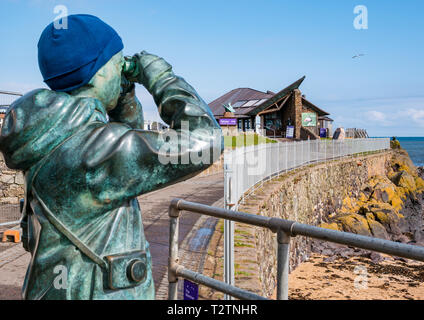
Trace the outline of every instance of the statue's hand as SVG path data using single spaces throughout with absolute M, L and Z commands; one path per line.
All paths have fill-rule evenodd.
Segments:
M 126 95 L 126 94 L 131 92 L 134 88 L 134 86 L 133 82 L 129 81 L 124 74 L 125 73 L 122 73 L 121 80 L 121 97 Z
M 140 53 L 138 53 L 131 57 L 125 57 L 126 62 L 124 63 L 123 73 L 128 81 L 138 83 L 144 86 L 149 92 L 153 94 L 154 87 L 157 82 L 159 78 L 163 77 L 167 73 L 172 73 L 172 66 L 163 59 L 155 55 L 143 51 Z
M 119 122 L 127 124 L 135 129 L 143 129 L 144 125 L 143 126 L 144 121 L 142 105 L 138 100 L 135 93 L 135 87 L 134 83 L 129 81 L 124 77 L 122 77 L 121 90 L 121 94 L 116 107 L 112 110 L 108 112 L 109 117 L 112 122 Z
M 142 105 L 138 100 L 135 93 L 135 84 L 128 79 L 127 75 L 131 74 L 126 68 L 126 64 L 124 66 L 121 78 L 121 92 L 116 107 L 108 112 L 109 117 L 111 122 L 119 122 L 127 124 L 135 129 L 143 129 L 144 125 L 143 126 L 144 121 Z

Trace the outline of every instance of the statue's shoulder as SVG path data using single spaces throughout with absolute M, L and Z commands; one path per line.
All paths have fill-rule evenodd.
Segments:
M 53 91 L 48 89 L 41 88 L 30 91 L 18 99 L 11 105 L 9 109 L 18 109 L 31 112 L 31 113 L 38 112 L 46 112 L 46 109 L 73 109 L 81 107 L 89 107 L 89 109 L 102 109 L 100 101 L 94 98 L 86 97 L 76 97 L 64 92 Z
M 66 93 L 53 91 L 48 89 L 40 88 L 41 89 L 36 89 L 29 92 L 24 95 L 15 101 L 11 106 L 12 109 L 14 106 L 31 105 L 34 107 L 44 108 L 57 103 L 72 102 L 76 100 L 76 98 Z

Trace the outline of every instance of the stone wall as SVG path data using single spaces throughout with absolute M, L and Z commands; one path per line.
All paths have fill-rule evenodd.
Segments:
M 302 109 L 303 107 L 301 90 L 295 89 L 293 92 L 293 102 L 292 106 L 293 106 L 292 116 L 292 120 L 295 127 L 295 131 L 294 136 L 295 139 L 300 139 L 301 135 L 302 119 Z
M 248 198 L 246 202 L 238 208 L 242 211 L 272 217 L 282 218 L 312 225 L 319 225 L 327 216 L 341 208 L 345 197 L 358 197 L 362 187 L 372 175 L 385 175 L 391 156 L 391 151 L 382 153 L 361 157 L 332 161 L 322 164 L 305 167 L 281 176 L 267 183 Z M 248 241 L 249 245 L 242 248 L 236 248 L 236 263 L 243 264 L 243 257 L 239 256 L 238 252 L 245 256 L 250 256 L 253 261 L 259 261 L 256 265 L 257 270 L 253 271 L 255 263 L 249 266 L 250 273 L 246 276 L 236 278 L 236 285 L 251 290 L 249 283 L 256 282 L 262 287 L 259 293 L 266 296 L 272 296 L 276 287 L 276 276 L 277 272 L 276 253 L 277 246 L 276 235 L 266 229 L 243 225 L 243 235 L 255 241 Z M 311 252 L 311 240 L 303 237 L 296 237 L 291 240 L 290 270 L 294 269 L 299 264 L 307 259 Z M 236 234 L 238 229 L 242 226 L 236 226 Z
M 18 204 L 20 199 L 24 197 L 24 178 L 22 173 L 17 171 L 8 169 L 5 164 L 4 159 L 2 154 L 0 152 L 0 205 L 5 204 Z

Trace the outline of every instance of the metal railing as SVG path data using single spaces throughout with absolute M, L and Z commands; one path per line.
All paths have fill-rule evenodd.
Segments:
M 175 301 L 178 297 L 178 276 L 222 292 L 234 297 L 248 300 L 267 299 L 254 293 L 241 289 L 190 270 L 179 264 L 178 255 L 178 236 L 180 212 L 184 210 L 214 217 L 266 228 L 277 234 L 278 247 L 277 252 L 277 300 L 288 300 L 288 284 L 290 245 L 290 238 L 298 235 L 378 252 L 424 262 L 424 247 L 404 244 L 391 241 L 317 227 L 277 218 L 273 218 L 229 210 L 186 201 L 181 199 L 172 199 L 169 209 L 170 224 L 168 278 L 169 284 L 168 299 Z
M 353 139 L 362 138 L 369 138 L 368 134 L 366 130 L 366 129 L 351 128 L 347 128 L 345 131 L 346 138 L 355 138 Z
M 4 91 L 0 90 L 0 130 L 1 128 L 4 120 L 3 119 L 4 115 L 7 111 L 9 107 L 13 102 L 14 101 L 22 95 L 21 93 L 6 91 Z
M 6 107 L 10 106 L 13 102 L 15 100 L 21 96 L 23 95 L 20 93 L 15 92 L 5 91 L 0 90 L 0 107 Z
M 327 161 L 360 154 L 379 151 L 390 149 L 390 138 L 380 138 L 378 139 L 357 139 L 335 140 L 314 140 L 264 144 L 245 147 L 241 147 L 231 150 L 227 150 L 224 155 L 225 188 L 226 192 L 225 195 L 226 203 L 232 205 L 236 209 L 239 202 L 245 194 L 248 194 L 256 189 L 262 182 L 272 178 L 293 169 L 310 164 Z
M 21 217 L 21 213 L 20 206 L 16 204 L 6 204 L 4 205 L 0 205 L 0 229 L 4 227 L 8 227 L 18 225 L 20 222 Z

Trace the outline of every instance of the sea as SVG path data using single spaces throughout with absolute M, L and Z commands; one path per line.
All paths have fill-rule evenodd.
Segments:
M 406 150 L 408 152 L 411 159 L 416 166 L 424 166 L 424 137 L 397 137 L 400 143 L 402 148 Z

